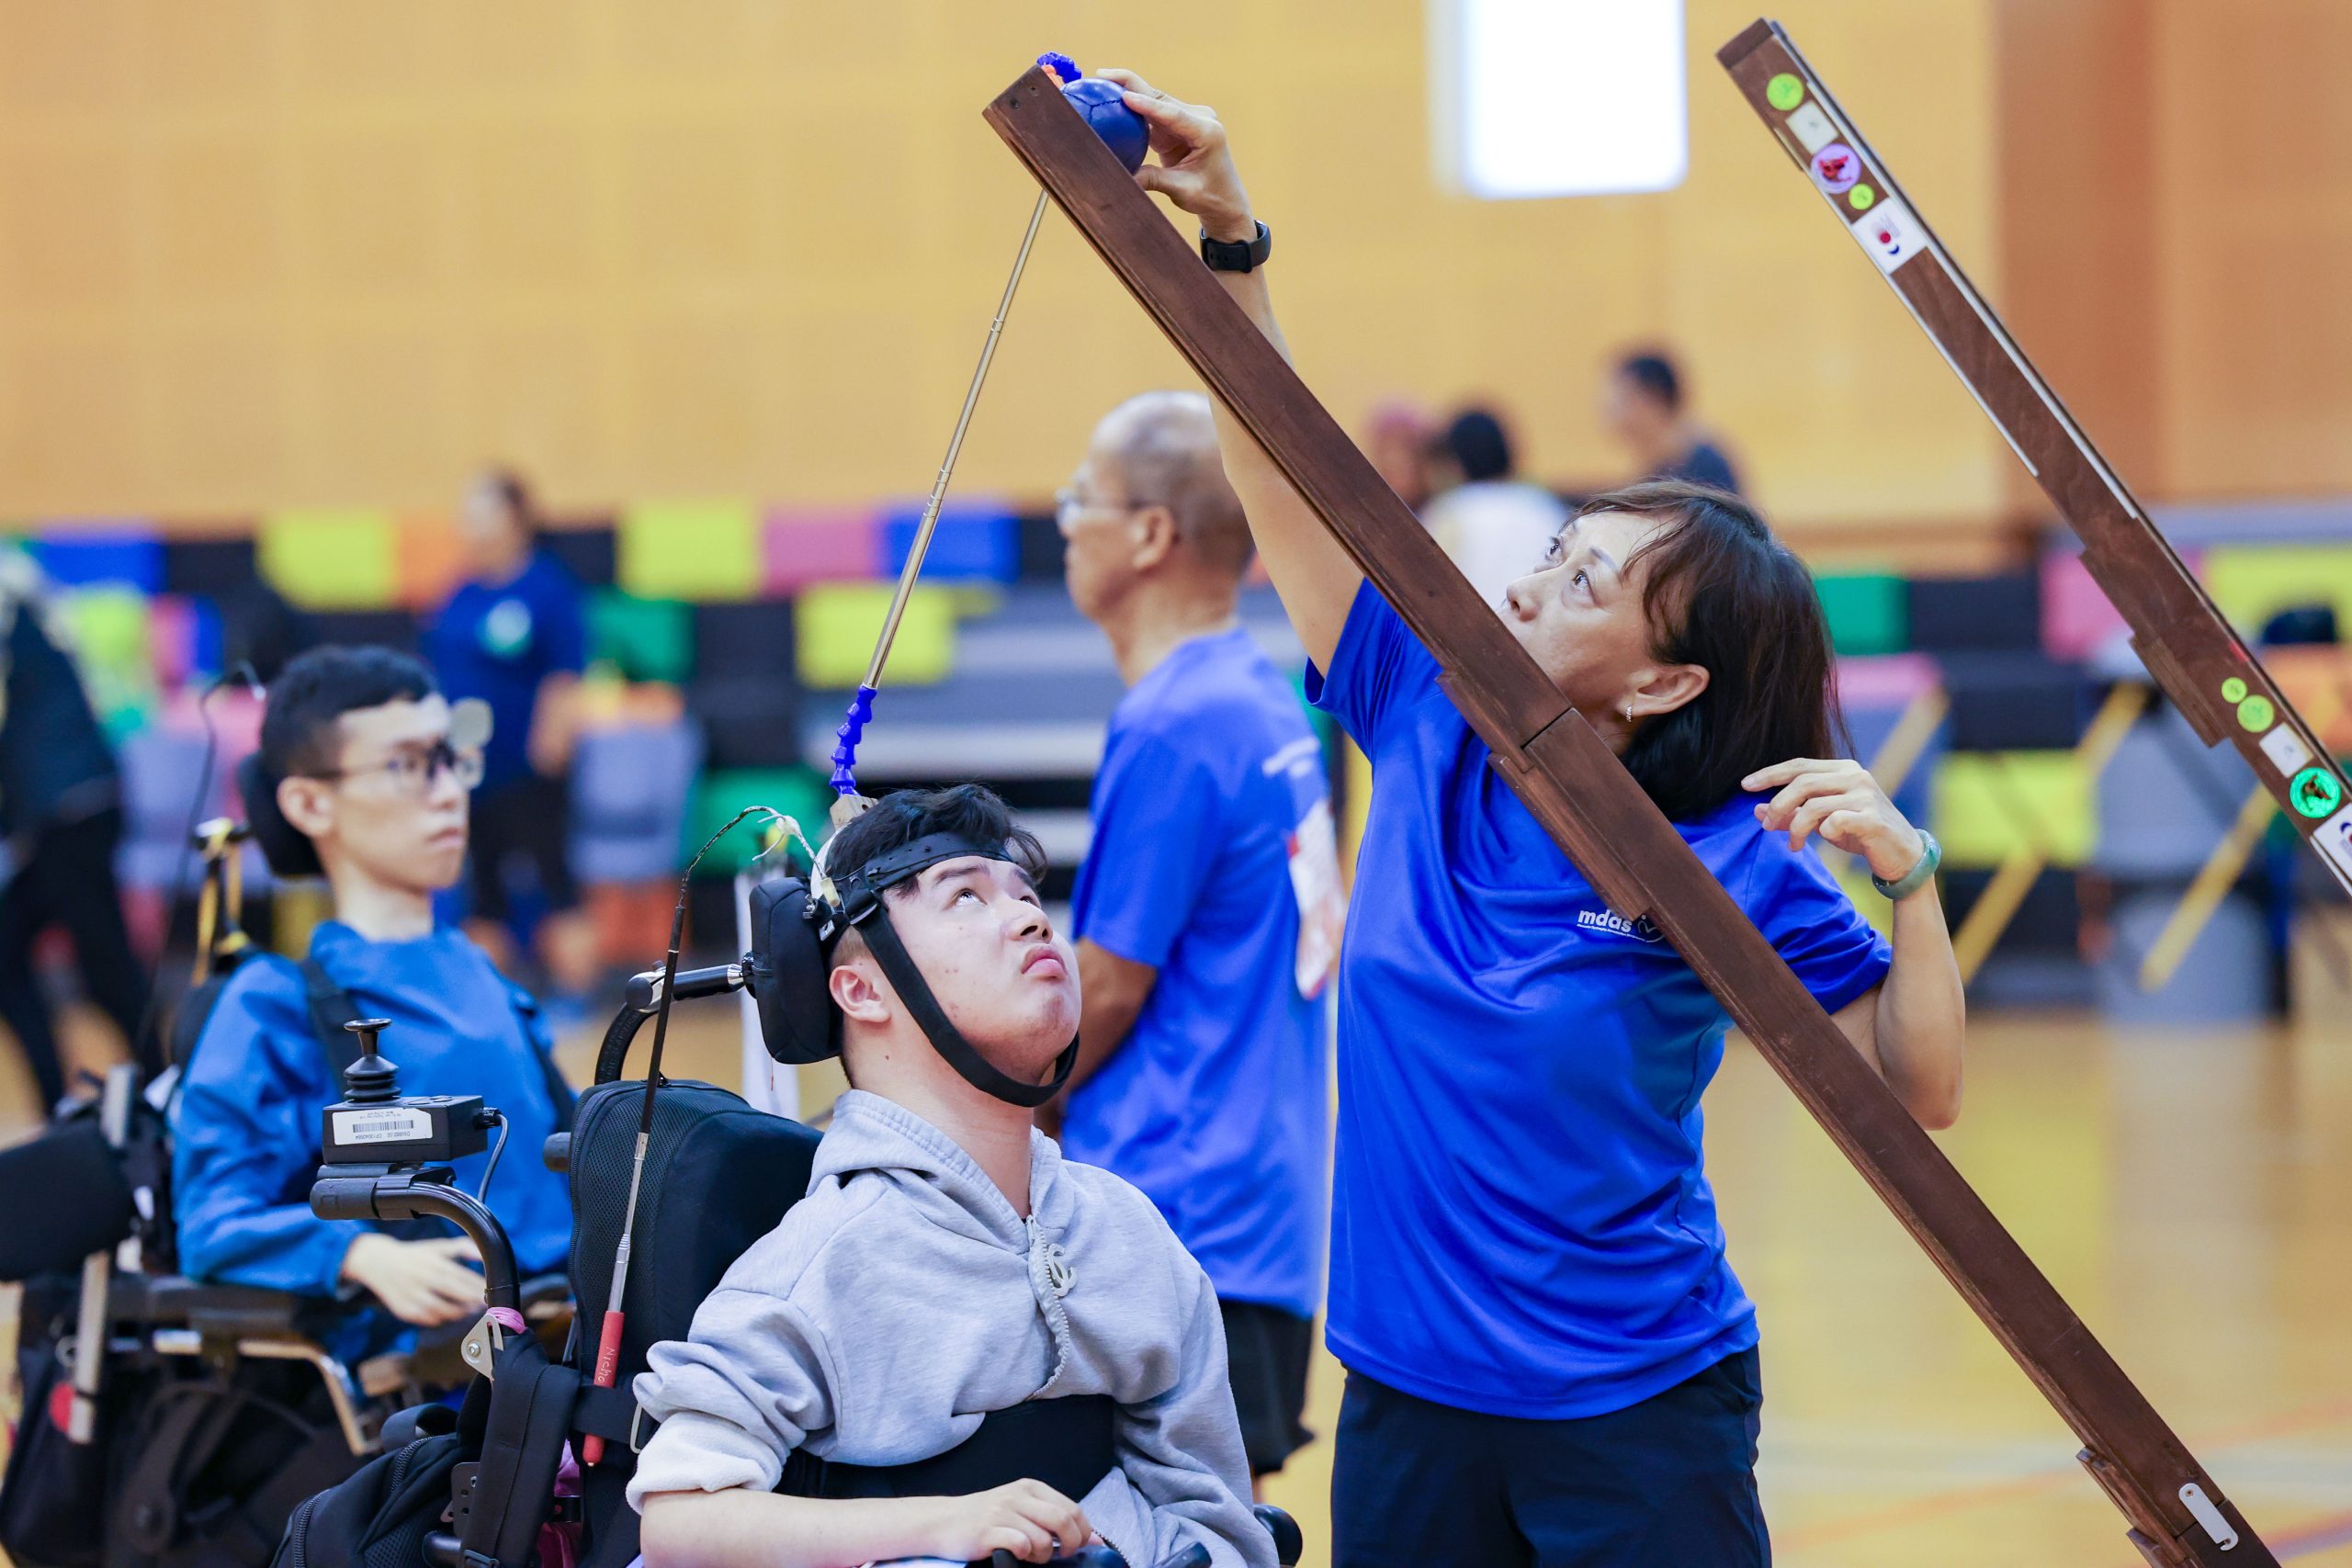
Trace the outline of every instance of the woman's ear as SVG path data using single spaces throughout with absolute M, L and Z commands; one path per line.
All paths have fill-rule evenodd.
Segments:
M 324 781 L 297 776 L 281 779 L 276 786 L 276 800 L 281 815 L 294 829 L 314 840 L 331 832 L 335 825 L 333 789 Z
M 829 997 L 845 1018 L 871 1024 L 886 1023 L 889 1019 L 891 1000 L 883 988 L 879 976 L 866 962 L 855 960 L 834 966 L 828 978 Z
M 1703 693 L 1710 682 L 1710 671 L 1697 664 L 1681 664 L 1650 671 L 1629 699 L 1634 719 L 1659 717 L 1688 705 Z
M 1171 511 L 1165 505 L 1154 504 L 1137 509 L 1130 518 L 1130 532 L 1134 548 L 1132 566 L 1138 572 L 1150 570 L 1165 561 L 1174 547 L 1177 538 L 1176 521 Z

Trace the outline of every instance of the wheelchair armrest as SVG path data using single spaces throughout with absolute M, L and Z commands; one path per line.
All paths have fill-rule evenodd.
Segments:
M 187 1327 L 207 1339 L 226 1339 L 303 1337 L 321 1309 L 330 1304 L 318 1299 L 254 1287 L 201 1282 L 178 1276 L 121 1275 L 109 1287 L 108 1306 L 111 1316 L 153 1327 Z
M 1295 1519 L 1283 1509 L 1273 1506 L 1261 1504 L 1254 1506 L 1253 1511 L 1260 1523 L 1267 1529 L 1274 1540 L 1278 1563 L 1283 1568 L 1294 1568 L 1303 1555 L 1304 1549 L 1303 1531 Z

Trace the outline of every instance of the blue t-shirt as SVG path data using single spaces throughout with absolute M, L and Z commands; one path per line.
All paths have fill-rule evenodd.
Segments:
M 317 1295 L 335 1294 L 344 1255 L 362 1224 L 319 1219 L 309 1209 L 309 1194 L 321 1157 L 322 1113 L 344 1094 L 311 1022 L 300 972 L 284 960 L 264 957 L 243 963 L 222 989 L 189 1062 L 174 1114 L 175 1209 L 182 1269 L 192 1278 Z M 379 1048 L 398 1068 L 401 1094 L 478 1094 L 508 1119 L 508 1139 L 486 1201 L 507 1230 L 522 1276 L 563 1270 L 568 1259 L 571 1218 L 564 1178 L 546 1168 L 539 1150 L 559 1122 L 540 1058 L 551 1048 L 530 998 L 503 977 L 479 948 L 455 930 L 398 943 L 372 942 L 339 922 L 319 925 L 309 951 L 365 1015 L 390 1019 Z M 461 1187 L 478 1191 L 487 1155 L 476 1155 L 454 1166 Z
M 582 589 L 567 569 L 545 549 L 537 549 L 518 575 L 504 583 L 469 582 L 458 588 L 425 633 L 425 649 L 444 694 L 451 701 L 477 697 L 490 704 L 494 728 L 485 751 L 483 788 L 492 789 L 525 776 L 529 770 L 527 745 L 539 684 L 550 673 L 580 671 L 585 664 L 586 631 Z
M 1655 928 L 1614 915 L 1490 766 L 1490 752 L 1436 684 L 1438 663 L 1369 583 L 1353 604 L 1327 676 L 1309 671 L 1308 695 L 1337 717 L 1369 756 L 1374 779 L 1341 964 L 1339 998 L 1340 1108 L 1329 1343 L 1344 1364 L 1415 1396 L 1506 1416 L 1555 1419 L 1603 1414 L 1638 1403 L 1757 1341 L 1753 1308 L 1733 1274 L 1702 1163 L 1701 1095 L 1719 1066 L 1727 1019 L 1715 998 Z M 1677 829 L 1826 1009 L 1842 1008 L 1882 982 L 1891 955 L 1815 858 L 1756 823 L 1751 797 L 1741 796 Z
M 1157 980 L 1125 1043 L 1072 1097 L 1061 1143 L 1069 1157 L 1109 1168 L 1149 1195 L 1225 1299 L 1261 1303 L 1309 1316 L 1319 1303 L 1325 1237 L 1329 1113 L 1323 1001 L 1343 908 L 1321 751 L 1293 689 L 1241 629 L 1182 643 L 1124 697 L 1114 714 L 1093 796 L 1094 838 L 1074 892 L 1074 930 L 1117 956 L 1156 967 Z

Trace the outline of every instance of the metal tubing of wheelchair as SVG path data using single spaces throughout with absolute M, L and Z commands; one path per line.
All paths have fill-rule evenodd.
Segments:
M 662 972 L 658 969 L 636 975 L 628 981 L 621 1007 L 607 1029 L 599 1050 L 594 1081 L 598 1084 L 617 1081 L 625 1066 L 627 1054 L 639 1030 L 660 1005 Z M 680 971 L 675 979 L 674 998 L 683 999 L 727 994 L 743 987 L 749 966 L 747 959 L 723 964 Z

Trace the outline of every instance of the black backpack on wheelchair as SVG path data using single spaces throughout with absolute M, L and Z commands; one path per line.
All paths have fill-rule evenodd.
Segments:
M 632 1037 L 654 1010 L 658 975 L 638 976 L 602 1046 L 594 1085 L 581 1095 L 571 1133 L 550 1139 L 547 1162 L 568 1174 L 574 1211 L 571 1290 L 580 1306 L 568 1355 L 551 1362 L 527 1335 L 505 1340 L 456 1417 L 432 1416 L 433 1427 L 298 1512 L 273 1568 L 623 1568 L 639 1553 L 638 1517 L 624 1496 L 648 1428 L 629 1391 L 654 1342 L 686 1337 L 695 1312 L 740 1254 L 775 1225 L 806 1190 L 820 1134 L 705 1082 L 663 1081 L 656 1097 L 623 1306 L 624 1326 L 615 1386 L 595 1388 L 589 1376 L 623 1219 L 647 1082 L 619 1078 Z M 956 1495 L 1031 1477 L 1080 1497 L 1115 1463 L 1110 1400 L 1069 1397 L 993 1413 L 962 1446 L 932 1459 L 882 1470 L 822 1462 L 803 1451 L 793 1455 L 778 1489 L 812 1496 Z M 582 1466 L 577 1496 L 553 1495 L 564 1446 L 594 1434 L 605 1443 L 602 1462 Z M 682 998 L 740 988 L 748 963 L 678 974 L 673 995 Z M 1298 1556 L 1296 1526 L 1276 1510 L 1261 1510 L 1287 1563 Z

